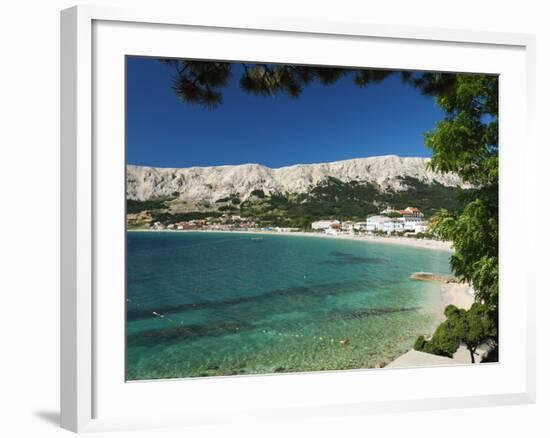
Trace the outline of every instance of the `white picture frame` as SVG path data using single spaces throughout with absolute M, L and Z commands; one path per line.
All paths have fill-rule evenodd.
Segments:
M 123 137 L 124 115 L 120 110 L 124 95 L 123 55 L 166 56 L 182 55 L 168 43 L 175 38 L 193 38 L 193 53 L 186 52 L 187 57 L 228 59 L 257 58 L 261 45 L 271 61 L 367 66 L 351 48 L 371 48 L 377 57 L 374 67 L 423 69 L 430 57 L 437 58 L 430 66 L 457 71 L 475 71 L 501 74 L 501 137 L 503 141 L 501 168 L 501 212 L 515 202 L 527 206 L 535 206 L 535 147 L 532 129 L 534 102 L 534 36 L 525 35 L 351 23 L 249 17 L 231 18 L 177 11 L 123 9 L 80 5 L 61 12 L 61 420 L 61 426 L 74 432 L 214 423 L 250 418 L 300 417 L 387 412 L 528 403 L 535 401 L 534 287 L 528 258 L 519 259 L 522 253 L 535 247 L 534 236 L 515 236 L 511 220 L 501 216 L 501 336 L 503 340 L 501 362 L 490 367 L 382 370 L 366 370 L 274 376 L 232 377 L 135 383 L 125 383 L 119 372 L 124 360 L 119 346 L 125 318 L 116 292 L 106 296 L 105 289 L 120 290 L 121 243 L 124 236 L 116 234 L 123 224 L 123 181 L 124 147 Z M 442 388 L 440 383 L 453 377 L 488 383 L 471 390 L 464 388 Z M 184 386 L 185 394 L 194 394 L 193 400 L 173 402 Z M 368 383 L 375 395 L 352 390 Z M 250 52 L 240 50 L 243 40 L 252 42 Z M 525 216 L 534 221 L 536 210 L 525 208 Z M 297 388 L 291 400 L 284 396 L 287 388 Z M 506 345 L 507 339 L 518 348 L 514 355 Z M 412 382 L 433 381 L 428 389 Z M 521 154 L 510 145 L 521 141 Z M 217 403 L 206 397 L 222 393 Z M 382 395 L 382 389 L 390 382 L 396 383 Z M 229 48 L 219 42 L 225 40 L 233 42 Z M 304 59 L 304 49 L 309 49 L 310 58 Z M 261 395 L 272 391 L 269 400 Z M 233 394 L 233 405 L 226 394 Z M 167 398 L 168 403 L 155 402 Z

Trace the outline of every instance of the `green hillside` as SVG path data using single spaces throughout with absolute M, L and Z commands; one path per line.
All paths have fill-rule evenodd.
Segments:
M 238 214 L 244 217 L 251 217 L 262 225 L 285 226 L 308 228 L 312 221 L 324 218 L 336 218 L 342 220 L 364 221 L 367 215 L 376 214 L 388 206 L 401 209 L 410 206 L 418 207 L 428 218 L 441 208 L 453 211 L 461 211 L 468 197 L 469 190 L 453 187 L 447 187 L 437 183 L 427 184 L 411 177 L 402 178 L 402 182 L 407 188 L 403 190 L 382 190 L 377 184 L 353 181 L 346 182 L 330 177 L 306 194 L 275 194 L 268 196 L 261 190 L 255 190 L 250 198 L 241 203 L 238 194 L 216 201 L 208 211 L 188 211 L 184 213 L 174 213 L 169 210 L 174 198 L 168 198 L 143 201 L 128 200 L 128 213 L 150 212 L 154 221 L 169 223 L 185 220 L 202 219 L 208 216 L 219 216 L 224 213 Z

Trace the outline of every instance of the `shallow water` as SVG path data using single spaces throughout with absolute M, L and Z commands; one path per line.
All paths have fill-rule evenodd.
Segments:
M 417 270 L 449 274 L 449 252 L 380 243 L 296 236 L 227 233 L 127 232 L 127 379 L 131 380 L 240 374 L 370 368 L 387 362 L 410 348 L 418 335 L 431 333 L 440 315 L 440 285 L 409 280 L 409 275 Z

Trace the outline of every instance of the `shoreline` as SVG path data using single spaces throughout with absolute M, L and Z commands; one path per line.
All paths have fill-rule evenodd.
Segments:
M 459 282 L 457 278 L 451 275 L 440 274 L 427 272 L 415 272 L 410 275 L 409 279 L 415 281 L 439 283 L 440 287 L 440 315 L 444 320 L 444 310 L 449 305 L 453 305 L 458 308 L 468 310 L 474 302 L 474 290 L 469 283 Z
M 452 358 L 418 351 L 413 348 L 398 356 L 390 362 L 385 365 L 384 368 L 403 368 L 426 367 L 471 364 L 465 347 L 461 345 Z M 473 289 L 468 283 L 441 283 L 441 300 L 437 326 L 445 320 L 444 309 L 449 305 L 455 305 L 456 307 L 468 310 L 474 302 L 474 296 Z M 479 347 L 480 354 L 484 353 L 483 349 Z
M 453 252 L 452 242 L 448 241 L 442 241 L 430 239 L 418 239 L 413 237 L 364 235 L 360 236 L 348 235 L 329 235 L 321 233 L 307 232 L 300 231 L 298 232 L 278 232 L 257 230 L 253 231 L 231 230 L 161 230 L 139 229 L 127 229 L 127 232 L 149 232 L 172 233 L 225 233 L 259 235 L 271 235 L 294 236 L 333 239 L 339 239 L 390 244 L 435 250 Z

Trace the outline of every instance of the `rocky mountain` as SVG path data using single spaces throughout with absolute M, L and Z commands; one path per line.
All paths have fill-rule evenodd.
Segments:
M 127 165 L 127 196 L 128 200 L 143 201 L 168 197 L 177 199 L 179 203 L 196 206 L 214 204 L 220 200 L 239 199 L 233 204 L 239 204 L 260 193 L 268 197 L 273 195 L 306 194 L 323 184 L 330 178 L 345 183 L 363 183 L 377 187 L 379 191 L 399 192 L 410 189 L 410 185 L 405 182 L 413 180 L 425 185 L 434 185 L 457 188 L 468 188 L 457 175 L 436 173 L 426 170 L 427 158 L 406 158 L 391 155 L 353 159 L 328 163 L 310 164 L 301 164 L 278 168 L 270 168 L 257 164 L 250 164 L 207 167 L 173 168 L 157 168 Z

